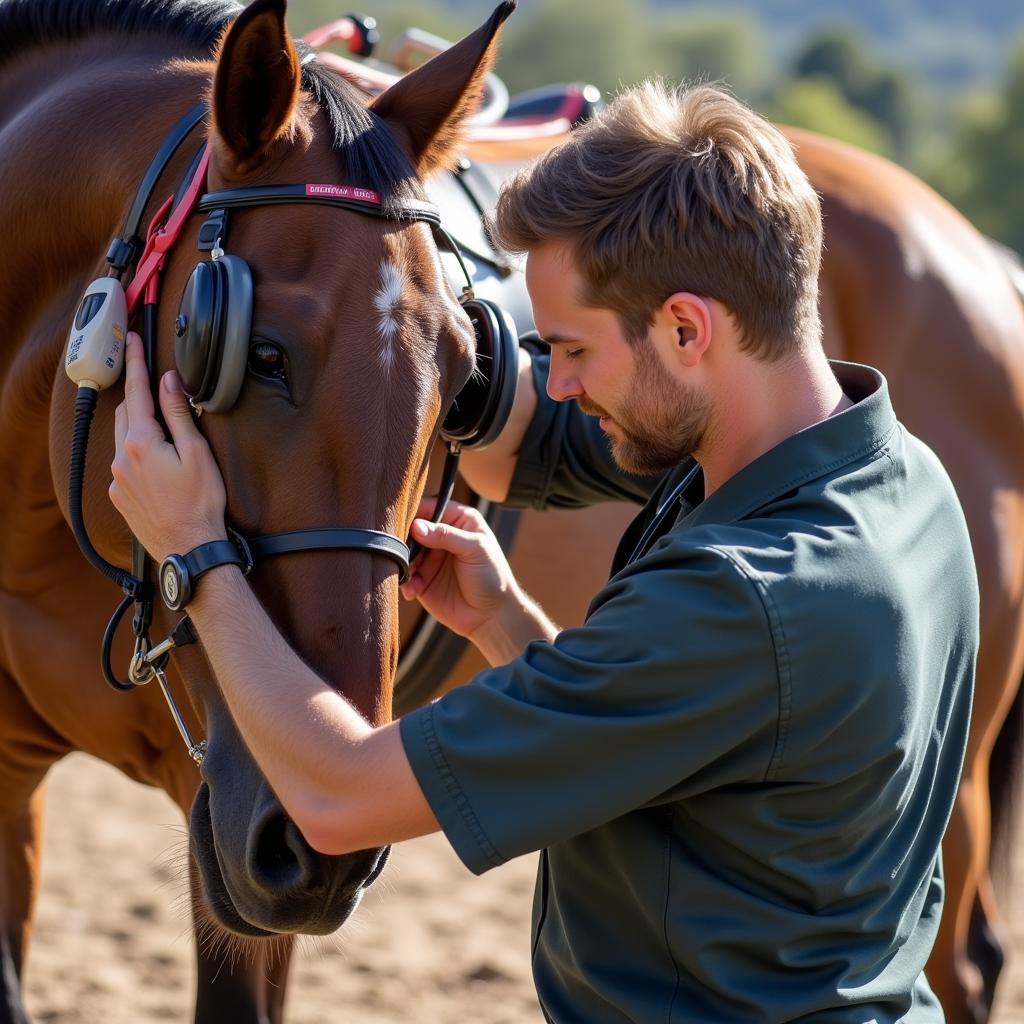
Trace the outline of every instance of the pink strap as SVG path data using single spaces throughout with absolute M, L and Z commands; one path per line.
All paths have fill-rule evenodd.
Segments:
M 156 303 L 159 284 L 159 274 L 165 263 L 167 252 L 173 247 L 186 221 L 191 215 L 205 184 L 211 149 L 206 145 L 198 166 L 180 202 L 166 224 L 162 224 L 173 203 L 173 194 L 164 202 L 151 222 L 147 234 L 146 244 L 135 275 L 126 291 L 126 297 L 128 316 L 132 314 L 144 289 L 146 303 Z

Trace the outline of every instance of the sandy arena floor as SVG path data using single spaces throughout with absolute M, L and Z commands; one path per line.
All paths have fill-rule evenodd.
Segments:
M 184 833 L 177 810 L 163 794 L 133 784 L 111 768 L 83 755 L 73 755 L 52 771 L 48 787 L 42 891 L 28 970 L 28 1007 L 36 1024 L 142 1024 L 190 1021 L 194 986 L 190 926 L 177 902 Z M 429 837 L 397 848 L 384 875 L 339 937 L 309 941 L 297 954 L 289 988 L 289 1024 L 413 1024 L 457 1021 L 481 1024 L 541 1024 L 529 974 L 529 907 L 536 858 L 523 858 L 478 879 L 465 870 L 441 837 Z M 1003 985 L 993 1024 L 1024 1024 L 1024 852 L 1022 848 L 1017 905 L 1009 910 L 1018 954 Z

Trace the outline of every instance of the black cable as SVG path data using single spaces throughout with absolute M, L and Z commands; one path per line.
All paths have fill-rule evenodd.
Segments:
M 456 480 L 461 450 L 461 446 L 457 444 L 451 444 L 446 455 L 434 513 L 431 519 L 432 523 L 439 523 L 446 507 L 451 498 Z M 423 549 L 423 545 L 413 540 L 409 543 L 409 555 L 410 563 L 416 558 Z
M 121 600 L 111 617 L 105 630 L 101 644 L 101 671 L 106 682 L 114 689 L 120 692 L 129 692 L 137 688 L 133 683 L 120 680 L 114 672 L 111 661 L 112 644 L 117 628 L 133 600 L 131 594 L 127 594 Z
M 69 515 L 74 536 L 83 554 L 91 564 L 122 588 L 128 596 L 134 599 L 143 586 L 143 582 L 130 574 L 106 561 L 96 550 L 92 544 L 85 526 L 82 502 L 88 438 L 98 394 L 93 388 L 79 387 L 76 398 L 68 492 Z

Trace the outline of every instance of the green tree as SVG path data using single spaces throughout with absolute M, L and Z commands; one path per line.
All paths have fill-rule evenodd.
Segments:
M 541 3 L 522 6 L 508 24 L 499 58 L 498 73 L 513 92 L 554 82 L 581 81 L 591 82 L 607 93 L 614 92 L 620 83 L 633 82 L 653 72 L 647 48 L 649 15 L 645 0 L 589 0 L 582 4 L 575 0 L 545 0 Z
M 888 148 L 885 131 L 868 113 L 851 105 L 831 78 L 820 76 L 813 78 L 795 78 L 784 83 L 767 109 L 767 115 L 777 122 L 818 132 L 874 152 L 885 154 Z
M 386 60 L 401 33 L 410 27 L 417 27 L 452 41 L 456 40 L 474 27 L 476 22 L 473 18 L 452 10 L 443 0 L 380 0 L 350 7 L 339 8 L 335 0 L 304 0 L 289 7 L 288 18 L 289 27 L 294 35 L 301 36 L 313 29 L 333 21 L 351 11 L 373 16 L 378 24 L 381 42 L 375 57 Z M 343 48 L 337 48 L 337 52 L 344 53 Z
M 1003 89 L 987 101 L 975 102 L 966 112 L 948 158 L 929 175 L 933 183 L 983 231 L 1020 252 L 1024 252 L 1024 138 L 1024 34 L 1013 45 Z
M 651 37 L 649 43 L 652 69 L 671 81 L 723 81 L 739 96 L 752 99 L 763 93 L 768 75 L 768 67 L 762 42 L 765 31 L 754 14 L 743 11 L 712 12 L 697 10 L 662 13 L 651 22 Z
M 804 78 L 826 77 L 832 79 L 843 94 L 852 102 L 863 93 L 872 76 L 871 63 L 867 55 L 865 41 L 857 30 L 847 26 L 833 25 L 813 34 L 805 43 L 793 61 L 792 69 L 794 75 Z
M 856 29 L 834 24 L 811 36 L 793 61 L 793 74 L 808 79 L 827 78 L 832 80 L 849 104 L 865 112 L 882 127 L 888 137 L 887 151 L 906 163 L 914 141 L 912 137 L 916 110 L 916 103 L 912 85 L 905 73 L 893 67 L 884 66 L 871 45 Z

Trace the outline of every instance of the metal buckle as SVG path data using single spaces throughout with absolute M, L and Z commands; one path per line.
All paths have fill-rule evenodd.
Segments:
M 236 530 L 228 526 L 227 531 L 230 539 L 239 550 L 245 561 L 243 568 L 242 566 L 243 575 L 248 576 L 254 567 L 254 557 L 250 547 L 245 537 Z

